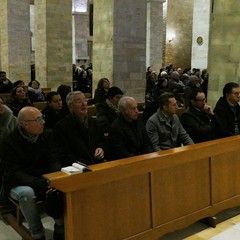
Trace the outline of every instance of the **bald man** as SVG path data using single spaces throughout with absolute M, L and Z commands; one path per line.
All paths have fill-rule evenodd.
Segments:
M 53 189 L 49 189 L 46 179 L 41 178 L 43 174 L 60 170 L 61 167 L 58 155 L 54 150 L 53 143 L 49 141 L 50 138 L 43 131 L 45 122 L 42 113 L 37 109 L 33 107 L 25 107 L 20 110 L 18 116 L 19 126 L 5 139 L 0 147 L 0 158 L 3 164 L 4 175 L 3 176 L 3 182 L 1 192 L 1 196 L 5 196 L 6 199 L 9 196 L 18 201 L 22 212 L 29 226 L 33 239 L 45 239 L 43 226 L 36 205 L 36 200 L 45 200 L 47 193 L 53 193 Z M 54 208 L 53 210 L 49 204 L 48 214 L 56 219 L 55 226 L 54 239 L 63 239 L 63 222 L 61 217 L 64 212 L 59 210 L 59 214 L 53 214 Z M 58 194 L 59 198 L 59 202 L 61 202 L 61 194 Z

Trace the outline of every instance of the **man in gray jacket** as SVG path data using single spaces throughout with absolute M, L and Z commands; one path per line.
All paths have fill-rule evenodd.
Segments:
M 146 124 L 146 129 L 149 137 L 154 147 L 154 151 L 158 151 L 181 146 L 181 144 L 185 145 L 189 145 L 194 143 L 181 124 L 177 115 L 176 116 L 176 111 L 178 107 L 177 102 L 173 94 L 167 92 L 162 94 L 159 98 L 159 108 L 157 112 L 149 118 Z

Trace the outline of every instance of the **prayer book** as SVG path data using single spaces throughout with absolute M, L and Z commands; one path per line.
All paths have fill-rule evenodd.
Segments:
M 78 173 L 82 173 L 86 171 L 91 171 L 91 169 L 85 164 L 80 162 L 76 162 L 71 165 L 73 166 L 69 166 L 61 168 L 61 171 L 69 175 L 77 174 Z

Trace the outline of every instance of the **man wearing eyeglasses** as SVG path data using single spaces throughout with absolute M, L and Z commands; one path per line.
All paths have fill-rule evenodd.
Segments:
M 1 197 L 5 197 L 6 200 L 9 196 L 18 201 L 22 212 L 28 224 L 33 239 L 45 240 L 44 230 L 38 210 L 36 206 L 36 201 L 41 200 L 45 200 L 47 195 L 50 196 L 55 190 L 49 188 L 46 180 L 42 178 L 43 174 L 60 170 L 61 166 L 60 161 L 52 141 L 50 139 L 43 131 L 44 129 L 44 119 L 42 113 L 37 109 L 33 107 L 25 107 L 20 110 L 18 117 L 19 124 L 11 134 L 5 139 L 0 147 L 0 158 L 2 162 L 4 171 L 2 188 L 1 189 Z M 63 230 L 63 222 L 62 218 L 63 210 L 63 205 L 59 204 L 58 214 L 49 204 L 47 213 L 55 219 L 55 226 L 54 239 L 64 239 Z M 61 194 L 56 197 L 57 201 L 53 203 L 55 206 L 62 201 Z
M 240 133 L 240 108 L 239 104 L 240 98 L 240 87 L 238 83 L 233 82 L 229 82 L 224 86 L 223 91 L 223 96 L 221 97 L 220 98 L 216 104 L 214 111 L 216 115 L 217 121 L 217 131 L 216 133 L 219 138 L 224 137 L 230 136 L 237 135 Z
M 211 106 L 209 106 L 206 102 L 206 98 L 204 92 L 199 88 L 194 88 L 190 93 L 188 97 L 189 97 L 189 106 L 181 116 L 181 122 L 184 128 L 190 136 L 194 142 L 195 143 L 203 142 L 206 141 L 214 139 L 214 127 L 213 122 L 215 122 L 215 115 L 212 110 Z
M 98 163 L 103 161 L 105 156 L 105 142 L 104 137 L 103 130 L 99 128 L 97 121 L 95 119 L 88 117 L 88 113 L 87 100 L 84 94 L 80 91 L 76 91 L 68 93 L 66 100 L 69 110 L 69 114 L 64 118 L 56 124 L 54 133 L 56 142 L 62 158 L 62 165 L 65 166 L 71 165 L 74 162 L 78 161 L 88 165 Z

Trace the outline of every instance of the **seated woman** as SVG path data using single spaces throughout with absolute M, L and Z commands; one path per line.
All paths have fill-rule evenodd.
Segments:
M 104 133 L 108 133 L 109 128 L 111 124 L 118 116 L 119 115 L 118 104 L 119 101 L 123 95 L 123 93 L 121 89 L 117 87 L 112 87 L 110 88 L 109 88 L 106 101 L 102 103 L 98 103 L 96 106 L 96 118 L 102 128 L 104 132 Z
M 98 83 L 97 85 L 97 89 L 95 90 L 94 99 L 94 103 L 96 104 L 102 102 L 103 102 L 107 99 L 107 95 L 109 87 L 110 87 L 110 83 L 108 79 L 106 78 L 101 78 Z
M 63 108 L 62 100 L 60 94 L 57 92 L 53 91 L 48 93 L 46 99 L 47 103 L 47 107 L 46 108 L 42 110 L 42 114 L 45 115 L 45 128 L 52 129 L 58 121 L 62 119 L 68 112 L 64 109 Z
M 45 100 L 45 96 L 40 86 L 40 83 L 36 80 L 31 81 L 28 85 L 28 96 L 31 102 L 31 103 L 36 102 L 46 101 Z
M 0 99 L 0 144 L 3 140 L 9 133 L 13 131 L 13 130 L 17 125 L 17 119 L 13 114 L 11 110 L 5 105 L 3 100 L 1 96 Z
M 16 87 L 12 89 L 10 99 L 8 103 L 8 107 L 13 111 L 13 115 L 16 116 L 18 115 L 18 113 L 23 107 L 28 106 L 32 106 L 29 99 L 26 94 L 24 87 L 20 86 L 16 86 Z
M 66 97 L 68 94 L 68 93 L 72 91 L 71 88 L 71 86 L 62 84 L 63 85 L 58 86 L 57 91 L 60 95 L 62 100 L 63 108 L 67 111 L 68 111 L 68 107 L 66 101 Z

